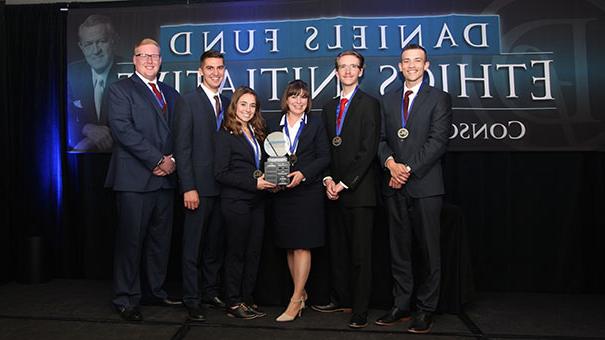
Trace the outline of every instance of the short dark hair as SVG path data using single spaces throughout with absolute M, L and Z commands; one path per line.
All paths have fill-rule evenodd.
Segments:
M 400 56 L 400 60 L 402 55 L 405 51 L 415 49 L 419 49 L 423 51 L 425 55 L 425 61 L 428 61 L 428 54 L 425 48 L 418 44 L 413 43 L 407 45 L 403 48 L 401 53 Z
M 363 69 L 364 65 L 364 58 L 359 52 L 352 50 L 346 50 L 342 52 L 341 52 L 336 56 L 335 61 L 335 69 L 339 70 L 338 69 L 338 62 L 339 58 L 343 56 L 350 55 L 354 56 L 358 58 L 360 62 L 360 68 Z
M 207 50 L 209 51 L 205 51 L 200 57 L 200 66 L 202 65 L 205 59 L 210 58 L 218 58 L 223 59 L 223 63 L 224 61 L 224 54 L 221 53 L 221 52 L 214 50 Z
M 284 113 L 288 111 L 288 106 L 287 101 L 288 97 L 295 95 L 301 94 L 307 97 L 307 106 L 304 113 L 309 113 L 311 110 L 312 103 L 310 91 L 307 83 L 301 80 L 294 80 L 289 82 L 282 96 L 281 101 L 281 109 Z

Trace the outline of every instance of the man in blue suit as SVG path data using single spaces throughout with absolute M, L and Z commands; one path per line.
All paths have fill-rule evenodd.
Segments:
M 131 77 L 119 80 L 109 87 L 105 105 L 108 109 L 108 121 L 114 139 L 113 150 L 105 185 L 116 192 L 118 219 L 114 257 L 114 270 L 113 285 L 115 296 L 112 302 L 121 317 L 129 321 L 142 321 L 142 316 L 139 306 L 143 297 L 143 303 L 162 305 L 180 304 L 169 299 L 163 287 L 168 263 L 172 226 L 176 163 L 173 157 L 173 139 L 171 129 L 174 105 L 180 96 L 174 89 L 156 79 L 161 63 L 159 43 L 151 39 L 144 39 L 134 47 L 133 61 L 136 71 Z
M 450 95 L 429 85 L 423 75 L 430 65 L 425 48 L 412 43 L 403 49 L 399 66 L 405 80 L 403 88 L 384 95 L 381 105 L 382 117 L 381 139 L 378 154 L 385 171 L 383 190 L 388 216 L 390 239 L 392 273 L 394 281 L 394 305 L 390 312 L 376 320 L 376 324 L 385 326 L 410 319 L 412 292 L 416 291 L 416 313 L 407 331 L 414 333 L 428 333 L 433 323 L 432 316 L 438 304 L 441 271 L 440 258 L 440 216 L 444 191 L 441 160 L 446 151 L 452 116 Z M 420 266 L 421 270 L 413 271 L 424 274 L 419 278 L 413 278 L 411 249 L 413 239 L 422 253 L 419 259 L 414 258 L 414 266 Z
M 202 53 L 198 73 L 202 78 L 202 84 L 178 100 L 175 107 L 175 156 L 179 164 L 178 170 L 179 188 L 182 194 L 185 213 L 183 232 L 182 266 L 183 284 L 183 300 L 191 320 L 204 321 L 205 317 L 202 303 L 218 308 L 226 308 L 220 297 L 220 273 L 223 266 L 225 237 L 222 222 L 219 195 L 220 189 L 214 175 L 214 159 L 216 134 L 223 120 L 224 108 L 228 107 L 230 101 L 219 93 L 225 75 L 224 56 L 220 52 L 211 50 Z

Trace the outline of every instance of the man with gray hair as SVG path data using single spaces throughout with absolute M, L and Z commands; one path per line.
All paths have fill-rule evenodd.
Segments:
M 115 62 L 114 48 L 117 40 L 117 35 L 109 18 L 102 15 L 92 14 L 79 26 L 78 33 L 79 40 L 78 45 L 84 56 L 83 60 L 76 61 L 68 66 L 68 120 L 69 124 L 68 139 L 68 146 L 74 151 L 111 152 L 112 138 L 107 123 L 107 118 L 102 106 L 104 90 L 110 84 L 118 79 L 118 74 Z

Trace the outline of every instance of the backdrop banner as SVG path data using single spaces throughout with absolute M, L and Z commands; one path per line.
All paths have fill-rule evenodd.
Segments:
M 449 93 L 454 101 L 449 150 L 454 151 L 605 151 L 605 100 L 603 96 L 605 47 L 600 41 L 605 29 L 605 4 L 597 1 L 484 1 L 462 0 L 454 2 L 427 1 L 423 2 L 374 0 L 370 9 L 365 2 L 355 1 L 328 3 L 313 1 L 250 1 L 161 6 L 69 9 L 67 36 L 68 51 L 67 149 L 73 152 L 110 152 L 111 140 L 101 99 L 107 86 L 119 78 L 129 76 L 133 73 L 132 57 L 134 44 L 147 36 L 160 42 L 162 54 L 161 80 L 173 86 L 182 93 L 191 92 L 200 81 L 197 75 L 200 54 L 213 48 L 224 53 L 227 71 L 222 91 L 228 96 L 240 85 L 250 86 L 260 94 L 262 111 L 265 116 L 279 113 L 279 99 L 288 82 L 296 78 L 306 81 L 312 87 L 313 111 L 320 111 L 327 100 L 338 95 L 340 90 L 334 71 L 334 59 L 339 52 L 350 49 L 357 50 L 367 59 L 361 86 L 363 90 L 377 97 L 403 86 L 398 64 L 402 48 L 409 43 L 418 43 L 428 50 L 430 65 L 426 78 L 430 84 Z

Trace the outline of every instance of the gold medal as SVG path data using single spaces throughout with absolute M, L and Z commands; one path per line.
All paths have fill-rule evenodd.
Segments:
M 253 173 L 253 177 L 256 179 L 260 178 L 263 174 L 263 172 L 262 171 L 257 169 Z
M 397 132 L 397 136 L 401 139 L 406 139 L 409 135 L 409 131 L 405 128 L 400 128 Z
M 342 138 L 339 136 L 335 136 L 332 140 L 332 145 L 336 147 L 340 146 L 342 143 Z
M 291 154 L 289 157 L 290 164 L 293 165 L 296 163 L 297 159 L 297 158 L 296 154 Z

